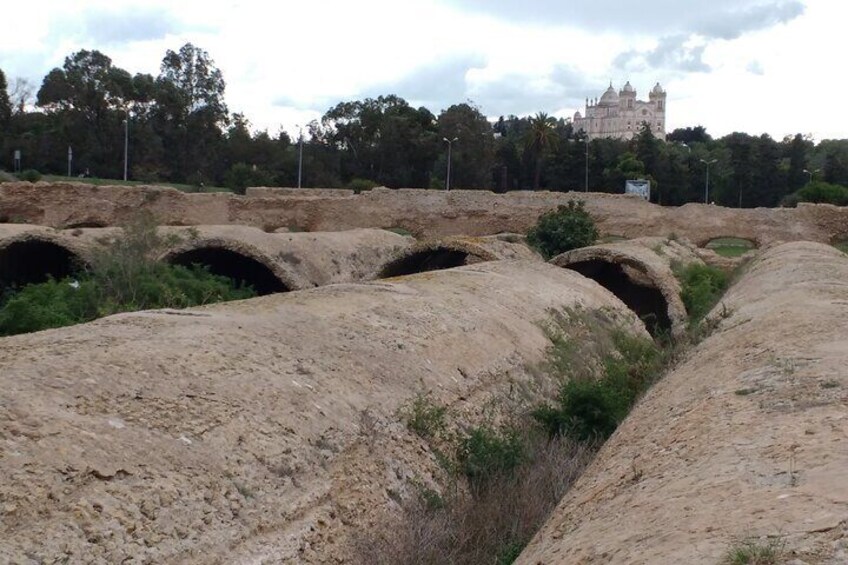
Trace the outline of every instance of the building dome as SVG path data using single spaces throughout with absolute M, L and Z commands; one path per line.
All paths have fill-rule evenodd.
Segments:
M 622 90 L 623 93 L 635 93 L 635 89 L 632 86 L 629 81 L 627 81 Z
M 598 105 L 601 106 L 619 106 L 619 97 L 614 88 L 610 84 L 610 86 L 605 92 L 602 96 Z
M 576 113 L 575 111 L 574 118 L 573 116 L 574 121 L 581 120 L 582 118 L 581 112 L 577 111 Z
M 663 94 L 664 92 L 659 82 L 657 82 L 657 84 L 653 87 L 652 92 L 654 94 Z

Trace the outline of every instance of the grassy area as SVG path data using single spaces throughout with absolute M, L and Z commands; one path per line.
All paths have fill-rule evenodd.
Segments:
M 848 253 L 848 241 L 843 241 L 841 242 L 837 242 L 833 244 L 833 246 L 844 253 Z
M 233 192 L 228 188 L 224 187 L 212 186 L 198 187 L 193 185 L 174 183 L 133 181 L 126 181 L 118 179 L 84 178 L 62 176 L 60 175 L 43 175 L 41 180 L 49 182 L 82 182 L 88 184 L 101 186 L 105 185 L 116 186 L 160 186 L 173 188 L 185 192 Z
M 614 243 L 622 241 L 626 241 L 628 238 L 622 236 L 616 235 L 606 235 L 599 238 L 596 242 L 597 244 Z
M 706 244 L 706 248 L 711 249 L 719 255 L 726 257 L 738 257 L 757 247 L 753 242 L 744 239 L 728 237 L 715 239 Z

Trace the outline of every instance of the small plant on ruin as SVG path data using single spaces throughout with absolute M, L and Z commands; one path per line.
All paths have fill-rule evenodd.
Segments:
M 535 248 L 547 259 L 568 251 L 593 244 L 599 236 L 593 220 L 584 207 L 584 203 L 572 200 L 566 205 L 560 205 L 556 210 L 547 212 L 538 218 L 537 224 L 528 231 L 527 238 L 528 244 Z
M 764 542 L 754 539 L 748 539 L 740 541 L 734 544 L 727 553 L 722 563 L 725 565 L 776 565 L 782 562 L 784 557 L 784 542 L 779 538 L 773 538 Z
M 434 438 L 445 430 L 445 419 L 447 408 L 436 403 L 429 394 L 418 394 L 409 405 L 400 410 L 408 428 L 422 438 L 427 439 Z
M 567 380 L 562 385 L 555 405 L 544 405 L 532 412 L 535 419 L 551 437 L 566 435 L 582 441 L 608 438 L 627 415 L 633 404 L 657 379 L 662 369 L 663 359 L 661 352 L 652 341 L 631 336 L 622 331 L 615 331 L 612 335 L 615 350 L 604 357 L 603 375 L 577 374 Z
M 517 430 L 509 428 L 500 430 L 487 426 L 480 426 L 472 429 L 460 442 L 457 453 L 457 459 L 464 474 L 473 488 L 478 489 L 496 476 L 510 475 L 525 459 L 525 451 L 521 436 Z
M 674 272 L 681 284 L 681 298 L 689 315 L 691 329 L 698 324 L 715 305 L 729 285 L 729 275 L 718 268 L 706 265 L 701 265 L 693 263 L 684 267 L 676 266 Z

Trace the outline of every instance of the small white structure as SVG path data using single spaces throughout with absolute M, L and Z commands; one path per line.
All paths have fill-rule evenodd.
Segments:
M 617 93 L 611 84 L 599 100 L 586 99 L 585 117 L 579 111 L 574 114 L 573 122 L 575 130 L 582 130 L 587 134 L 589 139 L 601 138 L 632 139 L 641 129 L 643 122 L 648 124 L 654 136 L 665 141 L 666 105 L 667 94 L 658 82 L 650 92 L 648 101 L 637 100 L 636 91 L 629 82 Z
M 648 180 L 638 179 L 640 180 L 625 180 L 625 194 L 633 194 L 641 197 L 648 201 L 650 200 L 650 181 Z

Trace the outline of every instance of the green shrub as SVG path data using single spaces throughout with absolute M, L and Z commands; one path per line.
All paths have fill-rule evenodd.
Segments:
M 796 202 L 827 203 L 842 206 L 848 205 L 848 187 L 821 181 L 812 181 L 799 190 L 794 193 L 797 198 Z
M 460 442 L 457 454 L 457 459 L 464 474 L 474 488 L 482 487 L 492 478 L 511 473 L 524 459 L 524 447 L 519 433 L 513 429 L 496 430 L 488 426 L 481 426 L 472 429 Z
M 77 279 L 69 278 L 28 285 L 17 291 L 9 291 L 0 305 L 0 335 L 12 335 L 71 325 L 90 321 L 103 316 L 121 312 L 160 308 L 182 308 L 216 302 L 248 298 L 255 295 L 250 287 L 236 287 L 234 282 L 227 278 L 211 274 L 202 267 L 194 266 L 190 268 L 161 264 L 148 271 L 137 274 L 133 281 L 134 293 L 130 296 L 111 294 L 99 279 L 89 274 L 81 274 Z
M 370 190 L 379 184 L 368 179 L 354 178 L 348 183 L 347 188 L 353 190 L 356 194 L 366 191 Z
M 663 359 L 659 349 L 651 340 L 631 336 L 622 331 L 615 331 L 612 336 L 616 351 L 606 356 L 603 363 L 603 375 L 599 377 L 589 374 L 576 375 L 564 382 L 560 389 L 556 405 L 539 407 L 532 414 L 535 419 L 551 437 L 565 435 L 581 441 L 588 441 L 608 438 L 627 415 L 632 406 L 657 378 L 662 368 Z
M 224 185 L 237 194 L 245 194 L 247 186 L 266 186 L 274 183 L 271 174 L 263 169 L 243 163 L 236 163 L 224 174 Z
M 403 410 L 407 426 L 412 431 L 421 437 L 426 439 L 435 437 L 445 429 L 445 417 L 447 408 L 436 404 L 429 395 L 418 394 L 409 406 Z
M 750 539 L 739 542 L 730 549 L 725 556 L 722 563 L 726 565 L 776 565 L 784 561 L 784 544 L 781 539 L 775 538 L 764 543 Z
M 18 178 L 23 181 L 30 182 L 34 183 L 40 181 L 42 176 L 40 172 L 34 169 L 27 169 L 18 174 Z
M 88 270 L 63 280 L 27 285 L 20 289 L 6 289 L 0 298 L 0 335 L 10 335 L 81 323 L 118 312 L 160 308 L 181 308 L 223 301 L 248 298 L 256 295 L 251 287 L 238 287 L 231 279 L 213 274 L 198 265 L 187 267 L 156 262 L 153 258 L 173 241 L 160 235 L 151 216 L 139 216 L 126 226 L 121 235 L 106 243 L 94 253 Z
M 535 248 L 547 259 L 551 258 L 564 252 L 593 244 L 598 237 L 598 232 L 591 217 L 584 207 L 584 202 L 569 201 L 567 205 L 561 205 L 554 211 L 547 212 L 539 217 L 537 224 L 528 231 L 527 238 L 528 244 Z
M 11 335 L 37 331 L 70 325 L 97 318 L 97 305 L 99 294 L 95 284 L 90 280 L 80 282 L 69 279 L 58 281 L 51 279 L 43 283 L 28 285 L 16 292 L 12 291 L 7 294 L 0 309 L 0 335 Z
M 695 264 L 690 264 L 684 267 L 675 267 L 675 273 L 681 285 L 681 298 L 685 306 L 690 319 L 690 327 L 694 327 L 710 310 L 717 302 L 728 286 L 729 280 L 729 275 L 720 269 L 711 266 Z

